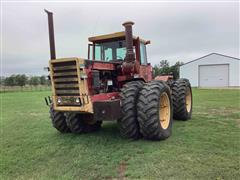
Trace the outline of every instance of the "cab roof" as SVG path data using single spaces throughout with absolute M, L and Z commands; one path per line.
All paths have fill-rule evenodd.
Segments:
M 95 43 L 106 42 L 116 40 L 125 40 L 125 31 L 121 31 L 123 32 L 117 32 L 109 34 L 102 35 L 90 37 L 88 39 L 89 41 Z M 140 42 L 144 42 L 142 43 L 147 44 L 148 41 L 144 40 L 139 38 Z M 138 37 L 134 36 L 133 35 L 133 40 L 137 40 Z

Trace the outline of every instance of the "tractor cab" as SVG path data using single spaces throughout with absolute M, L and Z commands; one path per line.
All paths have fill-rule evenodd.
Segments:
M 126 42 L 125 31 L 121 31 L 123 32 L 119 32 L 103 35 L 98 36 L 90 37 L 87 39 L 93 44 L 89 44 L 88 49 L 88 59 L 91 60 L 108 62 L 117 63 L 122 63 L 126 56 L 127 52 Z M 151 41 L 146 41 L 135 36 L 133 36 L 133 45 L 134 59 L 142 65 L 147 65 L 147 62 L 146 45 L 151 43 L 149 42 Z

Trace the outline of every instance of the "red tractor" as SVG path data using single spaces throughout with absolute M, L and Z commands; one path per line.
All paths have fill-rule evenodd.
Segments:
M 141 137 L 154 140 L 160 140 L 168 138 L 171 134 L 173 118 L 180 120 L 187 120 L 191 118 L 192 110 L 192 94 L 190 82 L 186 79 L 181 79 L 174 81 L 168 78 L 163 81 L 159 76 L 154 80 L 152 76 L 152 66 L 147 61 L 146 45 L 151 43 L 132 34 L 132 26 L 134 23 L 129 21 L 124 23 L 125 31 L 104 35 L 92 37 L 88 39 L 92 43 L 88 45 L 88 59 L 74 57 L 70 58 L 56 58 L 55 51 L 53 21 L 53 14 L 45 9 L 48 15 L 50 50 L 51 57 L 49 64 L 50 77 L 52 88 L 52 97 L 45 100 L 50 107 L 50 111 L 52 123 L 55 128 L 62 133 L 70 132 L 75 133 L 86 133 L 99 130 L 103 121 L 117 120 L 119 126 L 120 134 L 124 137 L 134 139 Z

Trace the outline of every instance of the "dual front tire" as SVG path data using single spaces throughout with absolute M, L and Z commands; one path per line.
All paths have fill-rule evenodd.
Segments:
M 93 132 L 99 130 L 101 127 L 102 122 L 100 121 L 95 121 L 93 120 L 93 116 L 90 114 L 85 114 L 71 113 L 67 113 L 66 116 L 66 121 L 67 125 L 71 131 L 72 132 L 77 134 Z
M 187 121 L 187 120 L 191 119 L 192 111 L 192 92 L 191 85 L 188 79 L 185 79 L 183 78 L 176 81 L 172 84 L 172 89 L 171 87 L 172 92 L 173 108 L 174 109 L 173 118 L 177 120 Z
M 99 130 L 101 127 L 102 122 L 100 121 L 94 121 L 92 115 L 90 114 L 69 113 L 59 112 L 61 111 L 55 111 L 51 105 L 50 110 L 50 117 L 52 121 L 53 127 L 55 127 L 58 131 L 62 133 L 66 133 L 70 132 L 78 134 L 85 133 L 87 133 Z
M 68 126 L 67 125 L 66 121 L 66 117 L 63 112 L 55 111 L 53 107 L 53 105 L 51 105 L 50 108 L 49 112 L 50 114 L 50 118 L 52 122 L 53 127 L 57 129 L 58 131 L 62 133 L 66 133 L 70 132 L 70 130 Z

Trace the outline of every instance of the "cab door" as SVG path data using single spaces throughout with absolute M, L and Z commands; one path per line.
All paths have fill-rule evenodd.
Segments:
M 88 59 L 91 60 L 96 60 L 100 61 L 104 60 L 104 56 L 103 49 L 102 47 L 96 44 L 88 44 Z
M 146 45 L 142 42 L 139 43 L 140 49 L 139 47 L 140 51 L 140 71 L 139 69 L 140 76 L 142 76 L 147 82 L 152 80 L 152 69 L 151 64 L 147 62 L 147 56 Z
M 94 51 L 93 53 L 94 49 L 93 46 L 94 48 L 93 44 L 88 44 L 88 58 L 89 60 L 93 60 L 94 59 L 93 57 Z

